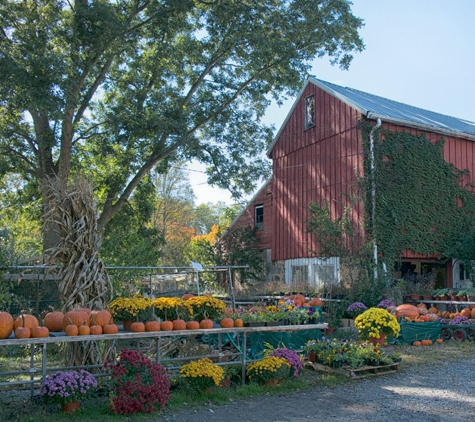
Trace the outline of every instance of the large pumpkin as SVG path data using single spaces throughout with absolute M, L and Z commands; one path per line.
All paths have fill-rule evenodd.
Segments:
M 173 330 L 186 330 L 186 322 L 182 319 L 176 319 L 172 321 L 173 326 Z
M 59 332 L 63 331 L 63 321 L 64 315 L 62 312 L 58 311 L 52 311 L 54 312 L 49 312 L 44 318 L 43 325 L 48 328 L 49 332 Z
M 222 318 L 220 322 L 220 326 L 223 328 L 233 328 L 234 326 L 234 320 L 231 318 Z
M 160 322 L 155 320 L 150 320 L 152 321 L 147 321 L 145 324 L 145 329 L 147 332 L 151 332 L 160 331 Z
M 112 323 L 112 317 L 111 313 L 107 310 L 103 309 L 104 310 L 99 310 L 91 311 L 90 317 L 92 322 L 93 320 L 95 324 L 100 326 L 103 327 L 108 324 Z
M 0 311 L 0 339 L 4 339 L 9 337 L 11 334 L 13 330 L 14 321 L 12 316 L 9 312 Z
M 200 325 L 198 321 L 191 320 L 186 323 L 186 329 L 189 330 L 196 330 L 200 328 Z
M 75 325 L 79 327 L 83 325 L 90 325 L 90 318 L 89 314 L 85 311 L 81 310 L 71 310 L 73 311 L 66 312 L 63 318 L 63 331 L 66 327 L 66 326 L 71 324 Z
M 15 319 L 14 324 L 14 329 L 18 328 L 19 327 L 25 327 L 31 329 L 39 325 L 38 319 L 33 315 L 29 314 L 22 314 Z
M 313 307 L 321 307 L 323 304 L 322 300 L 320 298 L 316 297 L 315 297 L 311 299 L 310 304 Z
M 397 306 L 396 311 L 396 315 L 395 313 L 396 318 L 405 317 L 412 318 L 410 319 L 417 318 L 419 315 L 419 310 L 416 306 L 409 304 L 404 304 Z

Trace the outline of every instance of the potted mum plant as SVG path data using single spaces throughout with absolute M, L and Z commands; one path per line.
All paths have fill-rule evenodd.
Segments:
M 224 375 L 223 367 L 213 363 L 209 358 L 202 358 L 181 366 L 180 371 L 181 376 L 189 387 L 195 391 L 207 393 L 211 392 L 212 387 L 221 385 Z
M 246 374 L 251 382 L 254 382 L 263 385 L 275 385 L 284 379 L 289 377 L 291 373 L 291 365 L 286 359 L 275 356 L 267 356 L 261 360 L 255 361 L 248 366 L 246 370 Z
M 385 342 L 387 337 L 396 336 L 399 334 L 400 328 L 399 324 L 396 318 L 385 309 L 383 308 L 376 308 L 372 307 L 355 318 L 354 324 L 358 331 L 360 338 L 367 341 L 370 341 L 374 344 L 378 343 L 382 346 Z
M 90 395 L 97 387 L 97 382 L 93 375 L 87 371 L 83 369 L 79 371 L 58 371 L 47 376 L 41 388 L 40 394 L 45 402 L 60 403 L 64 412 L 69 413 L 73 412 L 79 409 L 81 401 Z

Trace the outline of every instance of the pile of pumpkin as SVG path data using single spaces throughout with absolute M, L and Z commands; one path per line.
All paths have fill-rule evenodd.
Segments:
M 72 336 L 83 335 L 114 334 L 118 332 L 118 326 L 112 322 L 112 316 L 108 310 L 100 310 L 92 311 L 87 308 L 80 308 L 64 313 L 57 311 L 50 312 L 45 315 L 41 326 L 37 317 L 31 314 L 21 314 L 14 319 L 10 313 L 6 312 L 0 312 L 0 339 L 4 339 L 10 337 L 12 330 L 15 338 L 41 338 L 48 337 L 51 332 L 60 332 L 64 331 L 66 335 Z
M 282 306 L 290 302 L 295 307 L 299 306 L 308 307 L 320 307 L 324 304 L 321 299 L 317 297 L 311 298 L 309 301 L 303 294 L 297 294 L 293 295 L 285 296 L 279 300 L 278 304 Z
M 409 322 L 428 322 L 435 321 L 439 318 L 452 319 L 458 316 L 463 316 L 475 320 L 475 307 L 471 309 L 467 307 L 458 312 L 439 311 L 436 307 L 432 306 L 428 308 L 425 303 L 420 303 L 416 305 L 404 304 L 394 307 L 390 307 L 389 311 L 395 315 L 397 319 L 402 318 Z

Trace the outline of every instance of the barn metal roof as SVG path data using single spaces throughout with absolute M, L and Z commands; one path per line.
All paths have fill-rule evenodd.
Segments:
M 357 110 L 369 119 L 375 119 L 379 118 L 384 122 L 416 128 L 423 130 L 469 139 L 475 141 L 475 122 L 470 121 L 419 108 L 371 94 L 348 87 L 344 87 L 312 77 L 309 77 L 306 83 L 276 135 L 273 142 L 267 152 L 269 157 L 281 133 L 308 84 L 312 83 L 349 106 Z
M 332 95 L 349 105 L 357 109 L 367 117 L 373 119 L 380 118 L 385 121 L 419 127 L 426 130 L 434 130 L 446 132 L 450 134 L 457 133 L 461 135 L 464 134 L 475 135 L 475 122 L 473 122 L 423 109 L 405 104 L 347 87 L 343 87 L 324 81 L 314 78 L 309 78 L 310 81 Z

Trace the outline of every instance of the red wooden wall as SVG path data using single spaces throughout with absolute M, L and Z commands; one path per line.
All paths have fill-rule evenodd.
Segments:
M 356 183 L 357 177 L 363 170 L 363 155 L 360 131 L 356 125 L 360 116 L 358 112 L 312 84 L 308 85 L 282 131 L 271 153 L 273 164 L 273 190 L 272 261 L 314 256 L 310 251 L 315 250 L 316 246 L 311 235 L 306 232 L 309 215 L 308 209 L 311 202 L 316 202 L 321 206 L 328 201 L 333 219 L 341 216 L 344 208 L 350 201 L 344 195 L 351 195 Z M 314 93 L 315 103 L 315 126 L 304 131 L 304 107 L 305 97 Z M 362 217 L 361 205 L 354 212 L 352 217 L 356 221 Z

